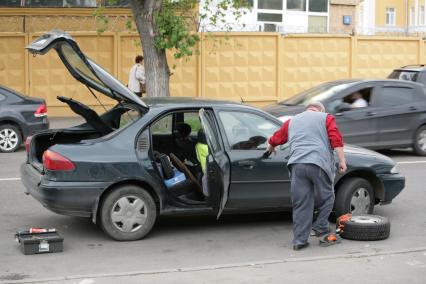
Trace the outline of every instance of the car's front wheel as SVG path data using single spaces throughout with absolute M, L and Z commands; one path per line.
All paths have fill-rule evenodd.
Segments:
M 102 204 L 99 217 L 100 224 L 104 232 L 112 238 L 119 241 L 132 241 L 141 239 L 150 232 L 157 218 L 157 213 L 155 201 L 149 193 L 142 188 L 132 185 L 124 185 L 116 188 L 107 195 Z
M 0 126 L 0 152 L 4 152 L 8 153 L 16 151 L 20 146 L 22 142 L 22 139 L 21 134 L 19 130 L 16 126 L 9 124 L 5 124 Z
M 353 215 L 370 214 L 373 212 L 374 206 L 374 194 L 373 189 L 370 183 L 366 180 L 362 178 L 349 178 L 342 183 L 337 190 L 334 209 L 336 217 L 339 217 L 344 214 L 348 213 L 352 213 Z
M 414 150 L 417 155 L 426 156 L 426 125 L 424 125 L 417 129 L 417 130 L 414 137 L 413 146 Z

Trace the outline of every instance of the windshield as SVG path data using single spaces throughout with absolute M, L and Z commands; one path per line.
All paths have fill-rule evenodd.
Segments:
M 330 83 L 325 83 L 307 90 L 301 93 L 279 103 L 283 105 L 303 105 L 307 106 L 309 103 L 316 102 L 321 102 L 327 99 L 335 94 L 340 91 L 348 87 L 351 83 L 332 82 Z
M 416 82 L 418 77 L 419 72 L 417 71 L 411 71 L 399 70 L 395 70 L 387 77 L 390 79 L 394 79 L 403 80 L 412 81 Z

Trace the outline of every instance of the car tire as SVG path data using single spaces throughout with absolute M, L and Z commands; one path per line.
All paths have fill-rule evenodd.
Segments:
M 342 238 L 352 240 L 367 241 L 371 241 L 382 240 L 388 238 L 390 234 L 390 223 L 388 218 L 382 216 L 365 214 L 363 215 L 355 215 L 351 216 L 350 220 L 346 221 L 343 225 L 342 233 L 340 234 Z
M 14 152 L 21 146 L 22 142 L 22 136 L 18 127 L 15 126 L 10 124 L 3 124 L 5 125 L 0 125 L 0 152 L 8 153 L 13 152 Z
M 366 180 L 362 178 L 349 178 L 341 184 L 337 190 L 336 195 L 334 209 L 335 215 L 337 218 L 344 214 L 351 213 L 355 215 L 368 214 L 373 213 L 374 207 L 374 194 L 373 189 L 370 183 Z
M 426 125 L 423 125 L 417 129 L 414 137 L 413 146 L 414 152 L 418 155 L 422 156 L 426 156 Z
M 99 217 L 101 227 L 106 234 L 115 240 L 122 241 L 133 241 L 141 239 L 147 235 L 151 230 L 157 218 L 157 213 L 155 201 L 147 191 L 140 187 L 132 185 L 125 185 L 116 188 L 108 194 L 102 203 Z

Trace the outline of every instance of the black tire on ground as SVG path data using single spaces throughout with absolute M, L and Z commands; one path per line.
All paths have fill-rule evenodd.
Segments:
M 116 188 L 108 194 L 101 204 L 99 215 L 100 226 L 107 235 L 116 240 L 121 241 L 131 241 L 138 240 L 146 236 L 151 230 L 156 221 L 157 215 L 156 205 L 152 196 L 143 188 L 133 185 L 124 185 Z
M 374 194 L 372 186 L 368 181 L 362 178 L 357 178 L 353 177 L 345 180 L 343 182 L 337 189 L 334 207 L 334 211 L 336 218 L 347 213 L 364 214 L 369 214 L 373 213 L 374 207 Z M 356 208 L 357 203 L 351 204 L 352 198 L 357 199 L 357 197 L 360 197 L 360 193 L 367 197 L 368 196 L 370 200 L 369 204 L 362 204 L 361 201 L 359 205 L 363 207 Z M 358 198 L 362 201 L 362 198 Z
M 367 214 L 363 215 L 356 215 L 352 216 L 351 220 L 345 223 L 341 237 L 346 239 L 364 241 L 369 241 L 382 240 L 388 238 L 390 234 L 390 223 L 388 218 L 376 215 L 370 215 Z
M 0 133 L 2 137 L 0 139 L 0 152 L 8 153 L 13 152 L 14 152 L 21 146 L 22 142 L 22 136 L 20 131 L 18 127 L 14 125 L 8 124 L 2 124 L 4 125 L 0 125 Z M 5 136 L 7 134 L 11 140 L 7 141 Z
M 414 152 L 418 155 L 422 156 L 426 156 L 426 151 L 425 146 L 426 141 L 421 139 L 426 139 L 426 125 L 423 125 L 416 130 L 414 137 L 413 146 Z M 423 141 L 423 143 L 420 142 Z

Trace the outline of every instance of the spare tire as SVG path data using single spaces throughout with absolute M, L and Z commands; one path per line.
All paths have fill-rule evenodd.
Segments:
M 341 237 L 350 240 L 369 241 L 382 240 L 388 238 L 390 234 L 390 223 L 388 218 L 376 215 L 365 214 L 361 215 L 354 215 L 348 220 L 344 223 L 342 228 Z

